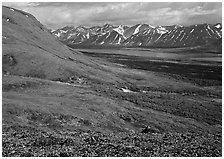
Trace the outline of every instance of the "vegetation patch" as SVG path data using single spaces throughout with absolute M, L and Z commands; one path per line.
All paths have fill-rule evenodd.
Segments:
M 46 78 L 46 75 L 44 71 L 42 70 L 37 70 L 39 69 L 35 70 L 31 69 L 28 71 L 28 74 L 27 72 L 25 76 L 30 77 L 32 77 L 44 79 Z
M 40 82 L 40 83 L 27 81 L 25 82 L 18 83 L 14 83 L 4 84 L 4 82 L 2 86 L 2 90 L 3 92 L 14 91 L 21 91 L 28 88 L 35 88 L 39 87 L 45 83 Z
M 161 111 L 183 117 L 196 119 L 196 120 L 201 122 L 205 122 L 212 125 L 220 124 L 221 126 L 222 120 L 222 108 L 220 104 L 214 104 L 208 103 L 202 104 L 199 102 L 195 102 L 183 99 L 182 97 L 178 99 L 178 96 L 183 96 L 179 94 L 177 94 L 175 98 L 168 98 L 169 94 L 168 95 L 158 95 L 147 93 L 124 93 L 120 91 L 119 91 L 115 88 L 109 87 L 111 88 L 105 88 L 104 86 L 98 85 L 94 87 L 95 91 L 102 95 L 104 95 L 111 98 L 121 100 L 125 100 L 133 103 L 137 105 L 135 106 L 141 107 L 148 108 L 156 110 Z
M 2 60 L 3 67 L 5 65 L 9 66 L 13 66 L 17 64 L 17 62 L 13 55 L 8 55 L 10 54 L 6 55 L 3 55 Z
M 5 157 L 67 157 L 140 157 L 138 156 L 145 157 L 222 157 L 221 138 L 220 134 L 213 135 L 209 134 L 205 135 L 191 133 L 128 133 L 104 134 L 99 132 L 78 130 L 71 132 L 64 131 L 62 132 L 48 132 L 30 127 L 23 127 L 16 125 L 18 126 L 4 127 L 3 130 L 2 143 L 3 147 L 2 156 Z

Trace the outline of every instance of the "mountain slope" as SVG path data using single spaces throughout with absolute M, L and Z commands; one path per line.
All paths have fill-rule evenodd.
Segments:
M 3 74 L 11 74 L 43 78 L 55 80 L 68 80 L 72 76 L 77 77 L 81 76 L 88 78 L 96 78 L 100 80 L 103 78 L 109 81 L 113 81 L 116 77 L 108 74 L 106 69 L 98 62 L 93 61 L 80 53 L 76 51 L 72 51 L 66 46 L 57 40 L 56 40 L 54 36 L 48 32 L 48 30 L 31 15 L 22 11 L 6 7 L 3 7 L 2 24 L 3 30 L 2 35 L 3 47 Z

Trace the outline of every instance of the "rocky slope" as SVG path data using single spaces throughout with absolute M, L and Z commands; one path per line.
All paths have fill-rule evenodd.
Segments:
M 52 32 L 59 40 L 70 46 L 81 45 L 89 45 L 106 46 L 113 45 L 111 46 L 132 47 L 186 47 L 199 46 L 211 43 L 222 38 L 222 27 L 220 23 L 214 25 L 208 24 L 199 24 L 186 27 L 180 25 L 166 26 L 160 26 L 154 27 L 147 24 L 139 24 L 132 26 L 114 26 L 107 24 L 103 26 L 96 26 L 88 28 L 82 26 L 76 27 L 65 27 Z

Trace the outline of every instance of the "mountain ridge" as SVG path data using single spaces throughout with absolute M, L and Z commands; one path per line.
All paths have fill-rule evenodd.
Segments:
M 148 24 L 137 24 L 132 26 L 122 25 L 114 26 L 110 24 L 106 24 L 102 26 L 97 26 L 89 27 L 80 26 L 76 28 L 73 26 L 68 27 L 68 26 L 58 29 L 52 32 L 59 40 L 66 44 L 70 46 L 74 45 L 99 46 L 109 46 L 134 47 L 190 47 L 206 45 L 222 38 L 222 23 L 210 24 L 204 23 L 206 24 L 197 24 L 189 26 L 183 26 L 178 24 L 169 26 L 157 26 L 155 27 Z M 77 28 L 86 28 L 81 31 Z

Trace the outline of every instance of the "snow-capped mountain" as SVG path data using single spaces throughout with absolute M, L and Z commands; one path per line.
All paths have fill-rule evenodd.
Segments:
M 112 45 L 130 47 L 183 47 L 204 45 L 206 44 L 222 38 L 222 25 L 223 24 L 219 23 L 214 25 L 208 24 L 199 24 L 185 27 L 180 25 L 164 26 L 159 26 L 155 27 L 147 24 L 137 24 L 133 26 L 129 26 L 123 25 L 115 26 L 108 24 L 101 26 L 94 26 L 89 28 L 82 26 L 76 28 L 73 26 L 67 26 L 52 32 L 60 41 L 69 45 L 101 45 L 103 46 Z
M 141 32 L 135 35 L 133 35 L 128 39 L 123 42 L 125 45 L 132 46 L 143 46 L 164 47 L 181 47 L 196 46 L 203 45 L 218 39 L 222 38 L 221 24 L 217 25 L 201 24 L 197 25 L 195 25 L 187 27 L 179 26 L 179 25 L 164 27 L 160 26 L 153 29 L 147 29 L 143 32 Z

